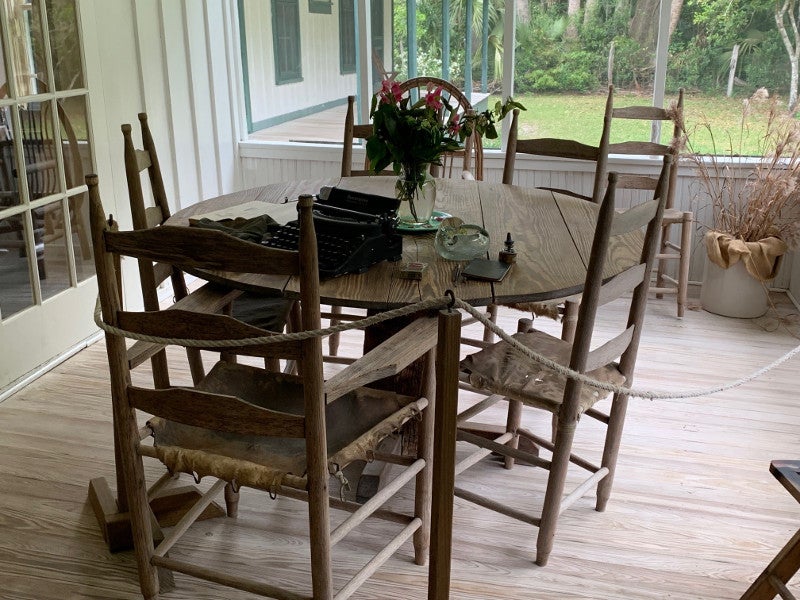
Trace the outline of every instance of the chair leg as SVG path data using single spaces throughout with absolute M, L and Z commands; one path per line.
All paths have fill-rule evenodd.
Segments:
M 415 483 L 415 509 L 414 514 L 422 520 L 422 525 L 414 534 L 413 542 L 415 555 L 415 565 L 427 565 L 429 555 L 432 488 L 432 477 L 434 414 L 434 406 L 431 402 L 422 415 L 422 422 L 418 429 L 418 457 L 425 459 L 426 467 L 417 475 Z M 434 384 L 435 348 L 425 355 L 425 369 L 423 373 L 423 379 L 425 383 L 424 396 L 432 402 L 435 395 Z
M 536 564 L 543 567 L 547 564 L 552 548 L 569 464 L 569 460 L 575 431 L 576 421 L 564 422 L 561 417 L 559 422 L 545 496 L 537 540 Z
M 170 387 L 170 383 L 168 371 L 168 364 L 165 350 L 162 350 L 151 357 L 151 365 L 153 373 L 153 378 L 154 386 L 158 389 L 162 389 Z
M 669 240 L 671 223 L 663 224 L 661 231 L 661 237 L 657 254 L 665 255 L 669 253 Z M 664 273 L 666 260 L 656 259 L 656 287 L 660 288 L 664 286 Z M 663 298 L 663 294 L 658 293 L 654 296 L 658 299 Z
M 509 403 L 507 416 L 506 431 L 514 433 L 514 437 L 505 444 L 514 449 L 519 448 L 519 435 L 517 432 L 521 425 L 522 407 L 523 406 L 521 401 L 509 399 Z M 533 323 L 531 319 L 519 319 L 517 327 L 517 333 L 524 333 L 532 329 Z M 509 470 L 513 468 L 515 462 L 513 457 L 509 456 L 505 456 L 504 463 L 504 467 Z
M 329 336 L 329 354 L 332 356 L 337 356 L 340 340 L 340 334 L 336 333 Z M 331 306 L 331 314 L 341 314 L 342 310 L 341 306 Z M 337 319 L 331 317 L 330 322 L 331 327 L 339 324 L 341 322 Z
M 205 371 L 202 359 L 201 351 L 197 348 L 187 348 L 187 357 L 190 369 L 192 380 L 194 384 L 198 383 L 205 377 Z
M 308 488 L 309 533 L 313 598 L 317 600 L 332 600 L 333 594 L 330 535 L 330 520 L 328 498 L 328 474 L 326 466 L 314 457 L 309 456 L 308 473 Z
M 597 493 L 596 510 L 601 512 L 605 510 L 608 501 L 610 497 L 617 462 L 628 401 L 628 396 L 618 394 L 614 396 L 610 412 L 601 466 L 608 468 L 609 472 L 598 484 Z
M 228 517 L 235 518 L 238 516 L 238 506 L 240 494 L 239 493 L 239 488 L 235 481 L 227 483 L 224 490 L 224 497 L 226 505 L 226 512 Z
M 688 283 L 691 253 L 693 212 L 686 211 L 682 213 L 681 234 L 681 243 L 678 278 L 678 284 L 677 317 L 683 317 L 687 301 L 688 291 Z
M 140 586 L 143 597 L 147 600 L 157 600 L 159 595 L 159 581 L 157 568 L 151 564 L 150 560 L 153 552 L 153 540 L 151 520 L 151 511 L 148 501 L 146 488 L 143 484 L 145 480 L 142 458 L 136 454 L 136 448 L 138 444 L 138 432 L 128 431 L 121 431 L 126 428 L 123 425 L 120 429 L 120 444 L 122 448 L 120 455 L 122 461 L 131 527 Z M 117 416 L 116 423 L 125 421 Z M 143 485 L 136 485 L 140 481 Z
M 494 304 L 490 304 L 487 308 L 488 318 L 493 324 L 497 323 L 499 309 L 498 305 Z M 483 336 L 483 341 L 487 343 L 493 343 L 495 339 L 494 333 L 487 327 L 485 326 Z
M 505 444 L 511 448 L 516 449 L 519 447 L 519 435 L 517 432 L 521 424 L 522 406 L 523 406 L 521 401 L 509 399 L 509 403 L 507 417 L 506 431 L 515 433 L 513 437 Z M 510 456 L 505 456 L 504 465 L 505 469 L 512 469 L 514 465 L 515 459 Z
M 562 332 L 561 339 L 568 342 L 573 343 L 575 335 L 579 309 L 579 302 L 567 301 L 565 305 L 564 313 L 562 323 Z

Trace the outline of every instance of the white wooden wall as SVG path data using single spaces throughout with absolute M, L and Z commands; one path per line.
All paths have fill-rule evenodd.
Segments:
M 147 112 L 157 147 L 167 190 L 176 209 L 233 190 L 239 182 L 236 144 L 240 129 L 238 59 L 238 40 L 235 24 L 236 0 L 83 0 L 82 9 L 87 18 L 86 34 L 93 54 L 87 56 L 96 146 L 99 150 L 97 167 L 102 181 L 113 181 L 113 197 L 120 200 L 117 210 L 121 224 L 129 223 L 120 124 L 131 123 L 134 127 L 134 139 L 139 142 L 137 113 Z
M 240 152 L 243 186 L 250 187 L 294 179 L 316 179 L 339 175 L 341 166 L 341 146 L 307 144 L 303 145 L 269 144 L 245 142 L 240 145 Z M 594 172 L 592 164 L 579 165 L 571 160 L 567 169 L 564 162 L 556 159 L 546 160 L 517 157 L 515 184 L 530 187 L 561 187 L 591 196 Z M 701 237 L 711 221 L 710 207 L 694 199 L 697 195 L 692 166 L 681 164 L 679 168 L 675 207 L 694 212 L 697 223 L 694 233 L 690 281 L 699 283 L 702 279 L 706 256 Z M 660 166 L 657 160 L 618 158 L 611 157 L 608 169 L 628 173 L 657 174 Z M 784 261 L 778 276 L 771 284 L 776 289 L 789 289 L 791 274 L 795 271 L 793 295 L 800 299 L 800 269 L 790 254 Z M 484 179 L 499 182 L 502 178 L 503 160 L 500 151 L 486 151 L 484 162 Z M 618 207 L 625 208 L 636 202 L 635 192 L 620 189 L 617 198 Z M 356 147 L 352 164 L 355 168 L 363 168 L 364 151 Z M 673 226 L 672 234 L 678 243 L 679 229 Z

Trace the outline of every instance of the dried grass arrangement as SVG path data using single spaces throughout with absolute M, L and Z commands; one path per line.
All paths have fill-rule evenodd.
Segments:
M 715 153 L 710 155 L 699 154 L 692 151 L 691 138 L 682 124 L 686 154 L 696 168 L 697 200 L 709 199 L 713 214 L 711 229 L 706 235 L 706 244 L 711 260 L 725 269 L 742 258 L 751 275 L 763 281 L 775 276 L 775 259 L 790 249 L 800 247 L 800 124 L 792 116 L 781 111 L 775 101 L 765 102 L 754 98 L 744 101 L 738 139 L 729 135 L 724 149 L 719 147 L 713 132 L 708 124 L 699 125 L 711 138 Z M 759 139 L 759 156 L 745 156 L 741 154 L 742 140 L 749 131 L 748 118 L 753 110 L 767 111 L 766 129 Z

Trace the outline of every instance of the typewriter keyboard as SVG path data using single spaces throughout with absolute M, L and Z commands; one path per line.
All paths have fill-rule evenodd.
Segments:
M 354 237 L 347 237 L 317 232 L 319 270 L 321 275 L 334 276 L 350 272 L 346 270 L 348 261 L 360 248 L 364 240 L 362 236 Z M 266 246 L 279 249 L 297 250 L 299 246 L 299 227 L 297 222 L 290 222 L 276 230 L 271 238 L 263 242 Z M 367 264 L 363 269 L 353 269 L 353 271 L 361 271 L 366 269 Z

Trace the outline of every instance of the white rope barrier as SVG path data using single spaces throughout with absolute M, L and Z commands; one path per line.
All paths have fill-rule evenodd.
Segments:
M 621 393 L 632 398 L 655 399 L 680 399 L 700 397 L 709 395 L 738 387 L 759 377 L 794 357 L 800 352 L 800 345 L 785 354 L 768 365 L 734 381 L 713 387 L 695 390 L 663 392 L 643 390 L 636 388 L 629 388 L 598 381 L 553 361 L 549 358 L 537 353 L 520 343 L 494 323 L 482 313 L 462 300 L 456 299 L 454 304 L 472 315 L 502 339 L 508 343 L 518 352 L 536 362 L 567 377 L 581 382 L 595 388 L 614 393 Z
M 632 398 L 655 399 L 682 399 L 706 396 L 739 387 L 767 373 L 800 353 L 800 345 L 764 367 L 734 381 L 703 389 L 680 391 L 653 391 L 621 386 L 599 381 L 556 362 L 523 345 L 494 323 L 482 312 L 460 299 L 443 297 L 429 300 L 387 311 L 355 321 L 342 323 L 328 328 L 298 332 L 229 340 L 210 340 L 160 337 L 130 332 L 103 322 L 99 297 L 97 298 L 94 316 L 95 323 L 104 331 L 132 339 L 166 345 L 177 345 L 189 347 L 219 348 L 268 344 L 322 337 L 352 329 L 361 329 L 391 319 L 422 311 L 454 306 L 466 311 L 522 355 L 564 376 L 600 390 L 627 395 Z
M 327 328 L 315 330 L 309 330 L 293 333 L 284 333 L 238 339 L 218 340 L 208 340 L 189 338 L 170 338 L 136 333 L 119 328 L 103 321 L 100 300 L 98 296 L 94 313 L 94 322 L 105 332 L 126 337 L 130 339 L 165 345 L 178 345 L 188 347 L 217 348 L 236 347 L 271 344 L 289 341 L 298 341 L 318 337 L 325 337 L 332 334 L 352 329 L 362 329 L 381 322 L 421 311 L 444 308 L 452 303 L 451 299 L 447 297 L 436 298 L 386 311 L 355 321 L 344 322 Z

